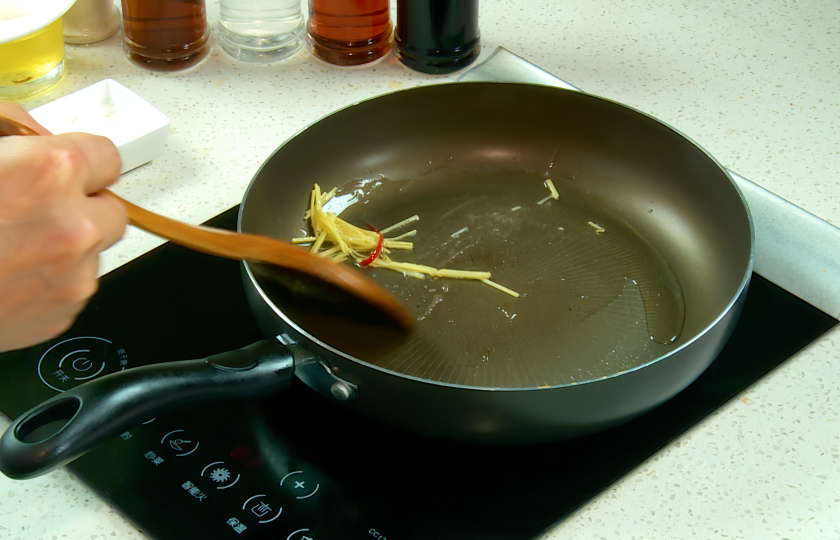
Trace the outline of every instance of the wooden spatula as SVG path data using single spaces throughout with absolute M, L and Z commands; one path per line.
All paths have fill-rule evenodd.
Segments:
M 409 329 L 414 325 L 414 318 L 402 304 L 383 288 L 360 273 L 344 265 L 323 259 L 290 244 L 273 238 L 193 225 L 168 218 L 132 204 L 107 189 L 101 192 L 118 200 L 124 205 L 131 224 L 145 231 L 187 248 L 208 254 L 229 259 L 262 262 L 299 272 L 316 280 L 336 287 L 381 312 L 404 328 Z M 15 121 L 0 116 L 0 136 L 23 135 L 39 135 L 35 131 Z

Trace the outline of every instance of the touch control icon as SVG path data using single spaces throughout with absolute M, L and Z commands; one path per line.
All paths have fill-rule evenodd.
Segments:
M 298 500 L 308 499 L 317 493 L 320 487 L 320 484 L 308 480 L 303 471 L 293 471 L 285 475 L 280 481 L 280 485 L 288 487 Z
M 213 462 L 204 467 L 201 473 L 201 477 L 208 478 L 214 483 L 219 484 L 216 488 L 220 490 L 229 488 L 236 484 L 240 479 L 240 475 L 237 473 L 234 477 L 232 472 L 226 467 L 224 461 L 216 461 L 218 462 Z
M 189 455 L 196 451 L 200 445 L 199 441 L 192 440 L 192 438 L 187 436 L 186 431 L 182 429 L 176 429 L 178 430 L 173 430 L 163 436 L 160 442 L 161 445 L 167 446 L 174 452 L 176 457 L 184 457 Z
M 259 523 L 263 524 L 272 522 L 278 518 L 282 512 L 282 507 L 274 508 L 272 501 L 266 498 L 266 494 L 258 494 L 247 499 L 242 506 L 242 510 L 247 510 L 260 519 Z
M 60 393 L 96 377 L 125 369 L 128 363 L 128 356 L 124 349 L 115 350 L 113 343 L 107 339 L 90 336 L 83 336 L 64 340 L 50 347 L 40 358 L 38 364 L 38 374 L 41 381 L 48 387 Z
M 231 475 L 229 470 L 220 467 L 211 471 L 209 475 L 211 480 L 218 483 L 222 482 L 226 482 L 230 479 Z

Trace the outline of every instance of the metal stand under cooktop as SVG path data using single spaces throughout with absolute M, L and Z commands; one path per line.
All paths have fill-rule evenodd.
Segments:
M 260 402 L 229 402 L 153 419 L 103 443 L 69 466 L 76 474 L 150 536 L 160 540 L 190 538 L 315 539 L 531 539 L 546 530 L 838 322 L 755 274 L 740 322 L 722 354 L 694 384 L 659 408 L 619 428 L 578 440 L 528 447 L 486 447 L 427 440 L 353 418 L 298 383 L 289 394 Z M 150 363 L 195 358 L 237 348 L 262 338 L 245 303 L 238 264 L 165 245 L 105 276 L 97 295 L 68 334 L 47 344 L 2 355 L 4 375 L 0 380 L 0 410 L 13 417 L 61 391 L 95 376 Z M 212 225 L 234 228 L 237 208 L 211 220 Z

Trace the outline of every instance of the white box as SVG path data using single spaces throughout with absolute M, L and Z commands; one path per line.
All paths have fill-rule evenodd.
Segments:
M 110 139 L 118 148 L 122 161 L 121 173 L 131 170 L 163 155 L 171 121 L 162 113 L 138 95 L 111 79 L 106 79 L 90 86 L 30 111 L 33 118 L 54 134 L 81 132 L 104 136 Z

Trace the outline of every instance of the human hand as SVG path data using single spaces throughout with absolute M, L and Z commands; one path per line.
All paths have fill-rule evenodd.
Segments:
M 118 200 L 97 193 L 118 179 L 121 162 L 115 146 L 107 138 L 78 133 L 52 136 L 17 105 L 0 103 L 0 115 L 26 125 L 46 137 L 0 137 L 0 351 L 27 347 L 59 335 L 68 329 L 97 288 L 98 254 L 121 238 L 126 226 L 126 214 Z

